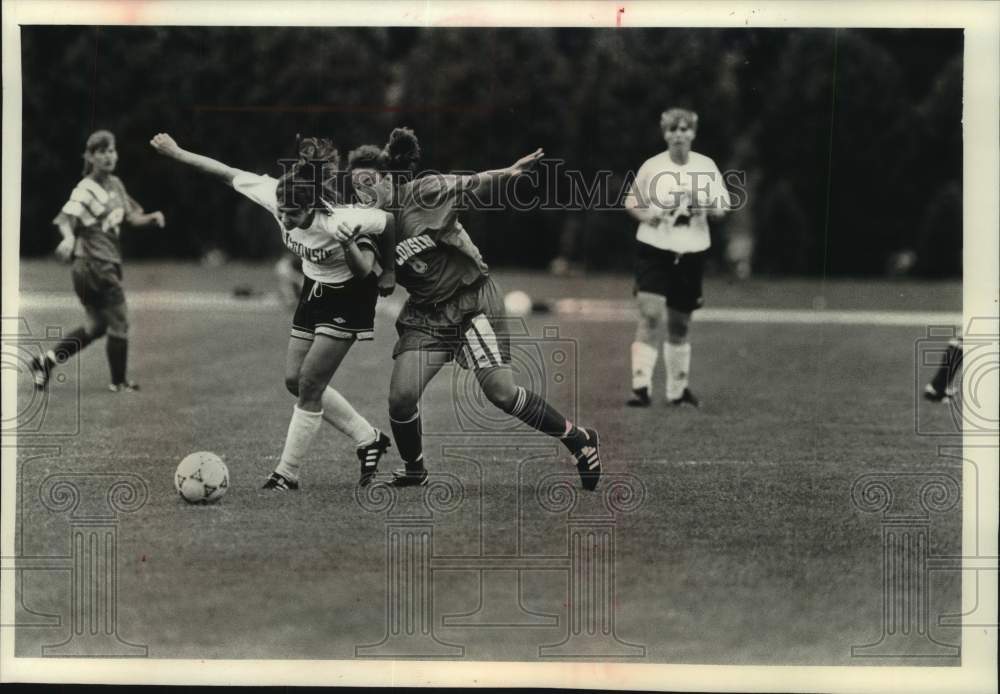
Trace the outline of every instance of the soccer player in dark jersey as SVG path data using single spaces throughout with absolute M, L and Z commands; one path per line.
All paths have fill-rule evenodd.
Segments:
M 332 206 L 317 187 L 317 176 L 308 176 L 299 163 L 279 179 L 236 169 L 216 160 L 183 149 L 168 135 L 160 132 L 150 143 L 157 152 L 222 180 L 272 214 L 287 249 L 302 259 L 304 280 L 299 302 L 294 315 L 286 354 L 285 381 L 287 389 L 297 397 L 279 464 L 264 483 L 265 490 L 284 491 L 299 489 L 299 474 L 323 420 L 352 440 L 361 466 L 360 485 L 367 485 L 373 479 L 379 460 L 390 445 L 390 439 L 362 417 L 330 383 L 354 342 L 372 340 L 378 288 L 376 235 L 393 233 L 394 217 L 380 210 Z
M 393 209 L 396 216 L 396 279 L 410 294 L 397 319 L 398 339 L 393 351 L 394 365 L 390 386 L 389 405 L 392 431 L 406 468 L 395 473 L 395 486 L 424 485 L 428 476 L 423 457 L 419 402 L 425 387 L 447 361 L 454 359 L 463 368 L 472 369 L 486 397 L 491 403 L 537 430 L 561 440 L 574 456 L 584 489 L 595 490 L 601 475 L 598 431 L 577 427 L 538 395 L 515 384 L 510 364 L 510 339 L 506 328 L 503 297 L 481 255 L 457 217 L 457 203 L 462 192 L 473 192 L 498 179 L 519 176 L 534 166 L 544 153 L 539 149 L 509 167 L 468 176 L 430 175 L 410 180 L 419 156 L 419 143 L 410 129 L 396 128 L 384 149 L 368 145 L 351 152 L 347 167 L 359 201 Z M 436 353 L 441 358 L 427 359 L 427 353 Z
M 133 226 L 166 226 L 163 212 L 145 213 L 140 205 L 128 194 L 122 181 L 113 174 L 118 160 L 114 135 L 105 129 L 90 134 L 85 144 L 83 177 L 73 190 L 69 199 L 53 221 L 63 237 L 55 251 L 60 260 L 71 262 L 73 287 L 86 312 L 86 321 L 45 354 L 32 360 L 31 367 L 35 388 L 45 390 L 53 369 L 102 336 L 107 335 L 106 351 L 111 377 L 109 388 L 112 392 L 129 392 L 138 390 L 138 385 L 127 378 L 128 335 L 129 331 L 128 314 L 122 283 L 122 258 L 119 237 L 123 220 Z

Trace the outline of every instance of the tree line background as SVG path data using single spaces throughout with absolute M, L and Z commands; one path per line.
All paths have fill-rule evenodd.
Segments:
M 183 146 L 255 172 L 278 174 L 277 159 L 294 156 L 295 134 L 332 136 L 342 155 L 361 143 L 382 144 L 394 125 L 413 126 L 422 142 L 424 167 L 440 171 L 497 168 L 540 146 L 589 178 L 610 169 L 612 190 L 664 145 L 658 125 L 660 111 L 672 106 L 690 107 L 700 115 L 695 149 L 712 157 L 722 170 L 745 170 L 747 205 L 713 230 L 715 266 L 767 274 L 871 275 L 908 272 L 925 276 L 960 276 L 962 237 L 962 34 L 960 30 L 251 28 L 247 27 L 22 27 L 23 110 L 21 255 L 50 254 L 59 237 L 51 222 L 81 174 L 83 141 L 95 129 L 108 128 L 117 135 L 120 177 L 147 210 L 162 209 L 168 218 L 167 230 L 127 230 L 122 234 L 125 257 L 201 257 L 210 252 L 241 259 L 270 259 L 282 251 L 269 216 L 230 189 L 154 154 L 147 142 L 155 132 L 170 132 Z M 636 226 L 622 211 L 464 212 L 465 224 L 491 264 L 542 268 L 557 258 L 588 271 L 628 269 Z

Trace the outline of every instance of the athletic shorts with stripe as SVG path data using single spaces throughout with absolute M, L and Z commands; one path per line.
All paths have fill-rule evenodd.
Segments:
M 510 364 L 510 335 L 501 292 L 492 279 L 487 276 L 482 281 L 463 290 L 445 302 L 433 305 L 406 303 L 397 318 L 396 327 L 399 336 L 393 351 L 393 359 L 407 351 L 442 352 L 447 360 L 453 359 L 463 368 L 475 370 Z
M 292 320 L 291 337 L 312 341 L 317 334 L 342 339 L 373 340 L 374 326 L 375 307 L 378 296 L 377 277 L 373 272 L 364 278 L 353 278 L 341 284 L 325 284 L 305 277 L 298 304 Z
M 642 292 L 657 294 L 665 297 L 669 308 L 685 313 L 690 313 L 703 306 L 702 285 L 704 264 L 707 252 L 679 253 L 659 249 L 642 242 L 637 242 L 635 256 L 635 283 L 633 293 Z

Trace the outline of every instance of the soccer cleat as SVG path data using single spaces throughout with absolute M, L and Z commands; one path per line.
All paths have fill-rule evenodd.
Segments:
M 633 396 L 626 403 L 627 406 L 632 407 L 648 407 L 652 403 L 648 387 L 644 387 L 633 389 Z
M 137 383 L 128 381 L 116 384 L 109 384 L 108 389 L 111 392 L 135 392 L 140 390 L 140 387 Z
M 587 439 L 577 450 L 573 452 L 583 488 L 592 491 L 596 489 L 602 473 L 602 469 L 599 448 L 599 436 L 597 431 L 593 429 L 582 429 Z
M 422 486 L 427 484 L 428 480 L 428 471 L 422 467 L 410 470 L 405 468 L 394 470 L 391 485 L 396 487 L 417 486 Z
M 923 394 L 924 398 L 932 402 L 946 403 L 952 400 L 956 395 L 956 390 L 952 388 L 948 388 L 943 391 L 937 390 L 932 384 L 928 383 L 925 387 Z
M 34 357 L 29 366 L 34 384 L 35 390 L 46 390 L 52 368 L 47 359 L 43 361 L 44 360 Z
M 678 407 L 684 405 L 688 405 L 696 408 L 700 408 L 700 400 L 692 393 L 690 389 L 685 388 L 681 396 L 680 397 L 669 401 L 671 405 Z
M 390 438 L 384 433 L 376 429 L 376 436 L 374 441 L 367 445 L 359 447 L 356 450 L 361 467 L 359 485 L 364 487 L 371 483 L 377 471 L 377 466 L 380 459 L 392 444 Z
M 265 490 L 282 491 L 295 491 L 299 489 L 299 483 L 284 476 L 277 472 L 272 472 L 261 488 Z

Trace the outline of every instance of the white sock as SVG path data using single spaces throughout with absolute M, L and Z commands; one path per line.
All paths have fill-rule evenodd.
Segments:
M 652 376 L 658 357 L 658 350 L 653 346 L 644 342 L 636 341 L 631 346 L 632 385 L 633 391 L 642 387 L 651 388 Z
M 667 375 L 666 394 L 667 400 L 674 400 L 680 398 L 688 386 L 691 354 L 691 343 L 686 343 L 678 345 L 667 342 L 663 347 Z
M 323 418 L 323 411 L 312 412 L 300 409 L 296 404 L 293 411 L 280 461 L 275 471 L 292 481 L 298 481 L 300 468 L 304 463 L 310 447 L 318 431 Z
M 322 394 L 321 401 L 323 409 L 323 419 L 354 442 L 355 446 L 359 447 L 373 443 L 376 437 L 375 429 L 365 418 L 361 416 L 339 392 L 328 386 Z

